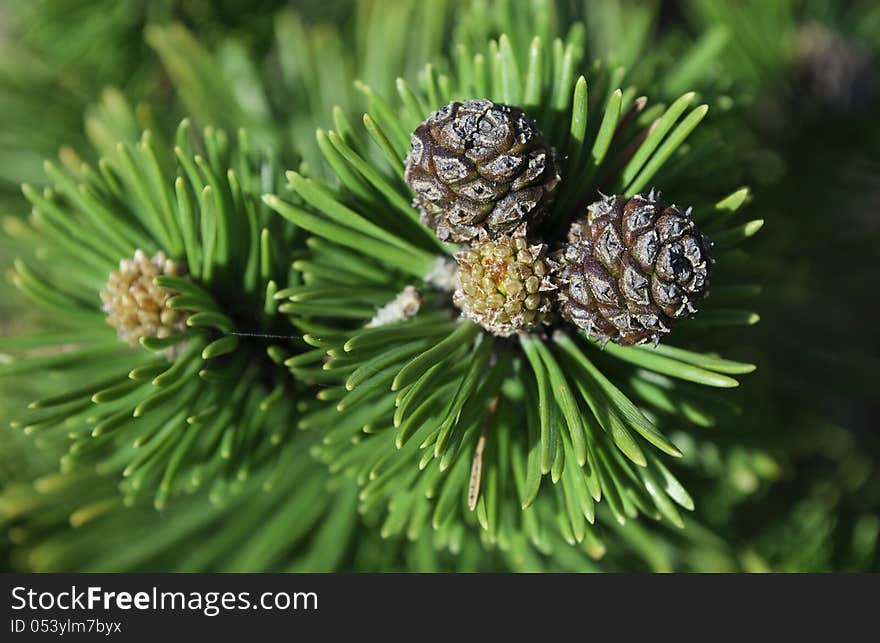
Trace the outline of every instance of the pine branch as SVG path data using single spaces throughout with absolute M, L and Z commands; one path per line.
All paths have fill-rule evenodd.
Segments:
M 638 188 L 662 175 L 663 163 L 674 156 L 705 111 L 705 106 L 685 116 L 694 94 L 688 94 L 653 124 L 619 120 L 629 109 L 620 91 L 595 106 L 586 99 L 587 79 L 570 74 L 581 64 L 582 50 L 558 40 L 562 56 L 535 39 L 532 58 L 553 61 L 547 73 L 535 66 L 521 71 L 508 38 L 504 37 L 473 57 L 472 72 L 485 59 L 491 72 L 484 82 L 469 74 L 436 78 L 428 67 L 417 89 L 398 79 L 399 112 L 371 89 L 363 88 L 369 104 L 365 119 L 373 146 L 352 134 L 348 144 L 332 131 L 325 136 L 340 147 L 324 150 L 327 162 L 347 188 L 334 193 L 291 173 L 289 189 L 305 203 L 302 207 L 273 194 L 264 198 L 276 211 L 325 240 L 302 263 L 302 279 L 314 295 L 307 310 L 292 304 L 283 308 L 294 324 L 307 331 L 316 318 L 323 325 L 320 341 L 310 333 L 305 340 L 320 349 L 290 361 L 294 376 L 323 386 L 320 396 L 341 412 L 333 419 L 333 407 L 318 403 L 300 422 L 303 428 L 338 424 L 351 441 L 328 439 L 313 451 L 335 471 L 345 472 L 363 485 L 360 504 L 367 513 L 387 504 L 389 512 L 383 534 L 419 533 L 428 520 L 443 540 L 463 523 L 472 524 L 466 506 L 476 506 L 478 521 L 492 542 L 508 542 L 531 523 L 528 511 L 540 514 L 539 524 L 556 524 L 563 541 L 588 544 L 595 554 L 605 550 L 595 525 L 597 504 L 608 507 L 615 521 L 628 524 L 641 513 L 681 527 L 685 524 L 674 503 L 691 510 L 693 502 L 667 467 L 647 449 L 682 455 L 637 406 L 645 400 L 632 401 L 587 357 L 592 349 L 567 330 L 553 337 L 523 336 L 521 349 L 489 345 L 469 322 L 433 327 L 428 314 L 452 315 L 447 297 L 424 282 L 418 287 L 427 303 L 416 316 L 380 329 L 358 330 L 350 315 L 337 314 L 340 304 L 352 313 L 358 309 L 334 288 L 367 292 L 388 287 L 386 274 L 398 274 L 390 288 L 395 291 L 427 273 L 430 254 L 421 267 L 411 264 L 403 239 L 430 251 L 432 232 L 411 221 L 407 192 L 400 182 L 400 161 L 406 153 L 405 133 L 419 118 L 416 105 L 435 107 L 484 89 L 488 98 L 501 101 L 519 97 L 522 86 L 548 99 L 553 108 L 539 124 L 557 149 L 569 149 L 560 174 L 593 178 L 563 181 L 563 191 L 550 215 L 561 223 L 570 219 L 572 206 L 595 192 L 595 178 L 616 167 L 615 189 Z M 727 372 L 744 373 L 755 367 L 663 345 L 662 357 L 642 348 L 608 348 L 605 355 L 654 371 L 717 386 L 737 385 Z M 492 420 L 488 452 L 495 457 L 482 457 L 479 496 L 469 498 L 468 473 L 490 403 L 500 394 L 503 408 L 538 408 L 537 416 L 528 415 L 528 433 L 509 421 Z M 736 210 L 743 203 L 743 191 L 719 202 L 718 214 Z M 383 151 L 387 161 L 372 167 L 360 161 Z M 749 235 L 733 230 L 721 238 L 740 242 Z M 425 491 L 395 502 L 416 483 Z M 524 472 L 518 490 L 507 469 Z M 540 489 L 543 475 L 550 475 L 555 487 Z M 430 338 L 434 345 L 426 350 L 413 340 Z M 645 371 L 623 370 L 638 383 Z M 369 272 L 348 269 L 355 264 L 369 264 Z M 330 248 L 338 261 L 320 259 Z M 685 177 L 692 190 L 698 176 Z M 366 337 L 382 337 L 380 344 L 366 341 Z M 600 72 L 594 85 L 608 80 Z
M 6 341 L 17 357 L 0 367 L 0 376 L 41 372 L 40 377 L 57 377 L 56 393 L 31 402 L 32 414 L 14 422 L 28 433 L 38 433 L 45 439 L 72 440 L 61 462 L 65 471 L 93 468 L 123 475 L 122 492 L 128 503 L 147 493 L 158 507 L 195 480 L 217 484 L 243 478 L 274 460 L 275 446 L 286 439 L 286 418 L 294 413 L 293 383 L 277 365 L 290 341 L 274 338 L 288 335 L 275 313 L 276 280 L 286 279 L 291 233 L 256 197 L 269 184 L 266 163 L 243 132 L 233 144 L 221 130 L 209 129 L 195 142 L 185 120 L 177 131 L 175 150 L 146 131 L 137 142 L 121 143 L 100 160 L 98 169 L 84 163 L 60 167 L 47 163 L 46 170 L 53 187 L 40 192 L 26 185 L 23 192 L 35 207 L 30 232 L 23 230 L 22 249 L 33 257 L 16 263 L 14 281 L 22 293 L 49 313 L 61 332 L 56 338 L 42 336 L 20 337 Z M 160 250 L 184 270 L 179 276 L 161 275 L 128 294 L 129 281 L 106 287 L 107 277 L 133 256 L 141 263 Z M 93 117 L 92 132 L 137 119 L 116 95 L 110 95 L 104 109 Z M 155 336 L 133 321 L 148 291 L 162 309 L 160 325 L 181 320 Z M 108 311 L 121 336 L 142 346 L 131 350 L 116 338 L 104 318 Z M 32 351 L 62 341 L 64 350 Z

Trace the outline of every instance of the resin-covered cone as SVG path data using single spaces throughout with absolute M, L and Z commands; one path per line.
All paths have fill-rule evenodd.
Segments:
M 471 242 L 481 235 L 492 238 L 511 233 L 524 224 L 529 228 L 543 216 L 553 197 L 560 178 L 554 150 L 548 146 L 533 120 L 522 110 L 481 99 L 452 103 L 435 112 L 415 130 L 411 138 L 411 150 L 407 158 L 405 179 L 416 194 L 414 204 L 420 209 L 422 221 L 433 229 L 441 240 L 457 243 Z
M 647 195 L 636 195 L 629 199 L 619 196 L 605 197 L 588 207 L 587 216 L 572 224 L 566 245 L 553 255 L 560 267 L 554 278 L 558 288 L 559 310 L 562 318 L 585 330 L 592 338 L 627 345 L 649 341 L 658 342 L 661 335 L 669 332 L 674 323 L 695 313 L 697 304 L 707 291 L 709 272 L 712 263 L 709 240 L 696 229 L 688 211 L 664 203 L 652 192 Z

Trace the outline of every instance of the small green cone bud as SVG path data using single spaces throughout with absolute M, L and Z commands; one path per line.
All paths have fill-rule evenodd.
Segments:
M 178 292 L 153 284 L 154 279 L 164 275 L 181 276 L 185 274 L 184 265 L 166 258 L 163 252 L 159 252 L 151 258 L 139 248 L 132 259 L 121 259 L 118 269 L 110 274 L 107 285 L 100 294 L 108 324 L 116 328 L 120 339 L 133 346 L 137 346 L 141 338 L 153 337 L 163 338 L 185 330 L 186 313 L 168 307 L 168 300 Z
M 458 265 L 458 286 L 453 296 L 454 304 L 461 309 L 464 315 L 472 319 L 496 336 L 507 337 L 515 333 L 530 332 L 551 321 L 555 287 L 549 278 L 553 265 L 546 255 L 546 245 L 532 244 L 522 235 L 503 235 L 496 239 L 477 242 L 469 249 L 455 254 Z

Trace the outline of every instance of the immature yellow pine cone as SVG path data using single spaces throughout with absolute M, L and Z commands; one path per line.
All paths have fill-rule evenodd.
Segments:
M 512 233 L 523 224 L 530 226 L 544 215 L 560 180 L 555 152 L 546 142 L 532 119 L 522 110 L 483 99 L 451 103 L 435 112 L 413 132 L 411 139 L 411 150 L 407 158 L 405 179 L 416 194 L 414 205 L 420 209 L 422 221 L 434 230 L 440 239 L 456 243 L 465 243 L 477 239 L 481 234 L 490 238 Z
M 668 333 L 675 322 L 696 312 L 695 306 L 707 292 L 709 272 L 712 263 L 709 240 L 697 230 L 690 216 L 690 209 L 684 212 L 674 205 L 665 205 L 653 191 L 647 195 L 636 195 L 629 199 L 619 196 L 605 197 L 589 206 L 587 215 L 571 226 L 567 244 L 553 255 L 561 267 L 555 275 L 561 317 L 583 329 L 594 338 L 626 345 L 649 341 L 658 342 L 661 334 Z
M 507 337 L 515 333 L 530 332 L 551 321 L 555 286 L 548 276 L 555 265 L 547 258 L 545 244 L 532 244 L 522 235 L 503 235 L 495 240 L 487 239 L 476 243 L 469 249 L 455 254 L 458 265 L 458 285 L 452 299 L 466 316 L 472 319 L 496 336 Z
M 107 285 L 100 294 L 108 324 L 116 328 L 119 338 L 133 346 L 137 346 L 141 338 L 150 337 L 162 338 L 185 330 L 186 313 L 170 308 L 167 301 L 178 292 L 153 284 L 155 278 L 164 275 L 180 276 L 186 272 L 180 263 L 169 260 L 161 251 L 151 258 L 139 248 L 132 259 L 122 259 L 118 269 L 110 274 Z

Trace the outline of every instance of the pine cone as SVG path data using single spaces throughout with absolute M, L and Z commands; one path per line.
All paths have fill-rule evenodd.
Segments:
M 657 342 L 662 333 L 668 333 L 675 322 L 696 312 L 695 305 L 706 293 L 711 260 L 709 240 L 697 230 L 690 216 L 690 208 L 685 213 L 673 205 L 667 206 L 652 192 L 648 195 L 637 195 L 628 200 L 620 196 L 605 197 L 589 206 L 586 217 L 575 222 L 569 231 L 568 244 L 554 255 L 561 267 L 554 277 L 559 287 L 560 314 L 563 318 L 586 330 L 591 337 L 626 345 L 651 341 Z
M 560 178 L 554 150 L 547 145 L 533 120 L 522 110 L 481 99 L 452 103 L 433 113 L 412 135 L 405 176 L 407 182 L 417 195 L 413 205 L 420 208 L 422 221 L 436 231 L 440 239 L 458 243 L 470 242 L 482 233 L 490 238 L 511 233 L 524 223 L 530 224 L 541 218 L 551 201 Z
M 180 276 L 186 272 L 182 265 L 167 258 L 161 251 L 151 258 L 140 249 L 135 252 L 134 259 L 121 259 L 119 269 L 110 274 L 107 285 L 100 294 L 108 324 L 116 328 L 119 338 L 133 346 L 137 346 L 141 338 L 150 337 L 163 338 L 185 330 L 186 313 L 170 308 L 166 302 L 178 292 L 153 284 L 157 276 L 167 275 Z
M 548 276 L 555 265 L 547 258 L 545 244 L 532 244 L 522 235 L 503 235 L 497 239 L 479 242 L 469 249 L 455 254 L 458 265 L 458 286 L 452 299 L 463 313 L 497 336 L 506 337 L 518 332 L 527 332 L 549 322 L 552 315 L 553 300 L 552 291 L 556 288 Z

